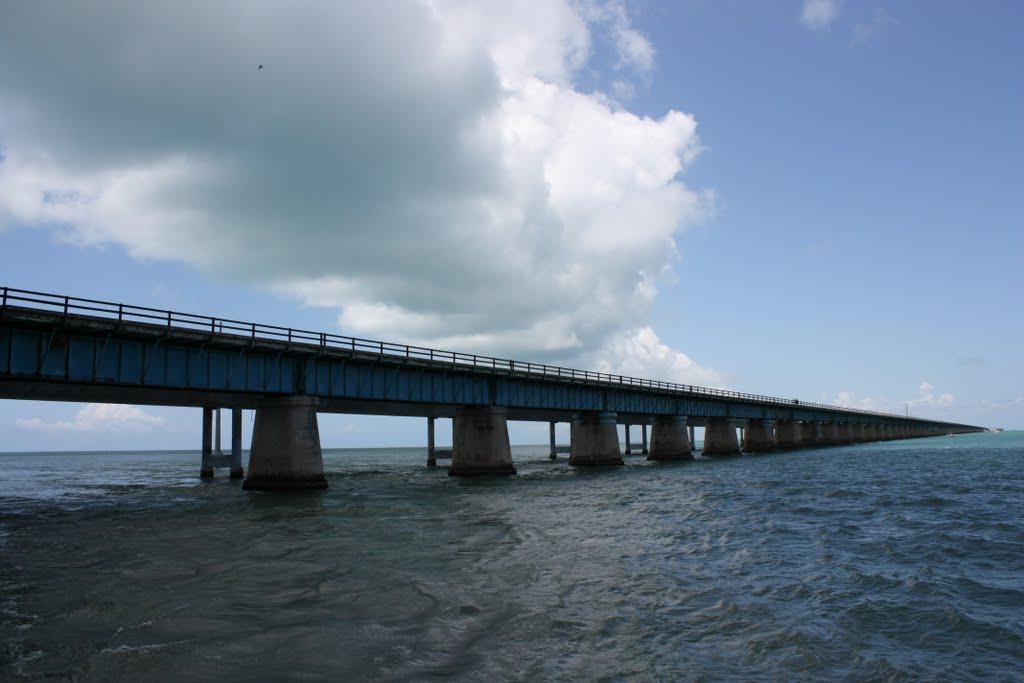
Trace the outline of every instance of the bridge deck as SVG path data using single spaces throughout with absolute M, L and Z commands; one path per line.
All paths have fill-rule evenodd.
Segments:
M 509 419 L 561 420 L 581 411 L 616 412 L 620 422 L 644 423 L 657 415 L 685 415 L 698 425 L 707 417 L 734 417 L 742 419 L 791 419 L 886 424 L 955 425 L 787 399 L 385 342 L 79 298 L 2 288 L 0 304 L 0 397 L 189 406 L 254 407 L 266 396 L 304 394 L 320 398 L 320 411 L 398 415 L 451 416 L 459 405 L 495 405 L 509 408 Z

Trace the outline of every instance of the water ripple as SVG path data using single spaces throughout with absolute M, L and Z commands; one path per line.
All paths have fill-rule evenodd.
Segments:
M 1024 521 L 1024 437 L 1006 434 L 958 437 L 955 448 L 942 439 L 817 450 L 666 465 L 627 457 L 627 467 L 580 471 L 547 459 L 545 449 L 516 449 L 518 476 L 465 482 L 423 467 L 423 450 L 326 452 L 329 489 L 324 495 L 251 495 L 224 477 L 198 482 L 195 453 L 4 456 L 0 474 L 0 680 L 279 681 L 557 680 L 580 681 L 1016 680 L 1024 666 Z

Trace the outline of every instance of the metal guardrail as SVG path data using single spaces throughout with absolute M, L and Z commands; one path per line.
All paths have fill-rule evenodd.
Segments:
M 34 304 L 28 307 L 65 314 L 84 314 L 125 322 L 139 322 L 219 334 L 227 334 L 257 339 L 312 345 L 327 349 L 374 354 L 396 361 L 407 360 L 425 361 L 462 368 L 550 379 L 576 380 L 610 386 L 651 389 L 688 395 L 737 400 L 754 403 L 903 418 L 904 416 L 705 387 L 652 380 L 547 365 L 346 336 L 124 304 L 3 287 L 0 302 L 3 311 L 10 305 Z

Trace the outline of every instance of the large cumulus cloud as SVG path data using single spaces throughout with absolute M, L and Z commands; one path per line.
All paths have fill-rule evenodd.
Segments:
M 294 2 L 100 2 L 72 4 L 19 3 L 6 7 L 0 29 L 0 227 L 48 226 L 74 242 L 123 244 L 136 257 L 185 261 L 218 276 L 273 289 L 313 305 L 336 307 L 345 332 L 465 350 L 572 363 L 715 384 L 719 376 L 664 345 L 645 323 L 660 279 L 673 262 L 677 232 L 703 215 L 707 201 L 679 178 L 701 149 L 693 116 L 672 110 L 654 118 L 636 115 L 600 92 L 581 92 L 573 83 L 604 38 L 614 62 L 608 91 L 625 92 L 623 80 L 649 78 L 655 50 L 630 23 L 622 2 Z

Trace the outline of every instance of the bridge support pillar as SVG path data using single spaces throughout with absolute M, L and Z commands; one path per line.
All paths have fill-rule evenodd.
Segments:
M 820 423 L 820 445 L 835 445 L 839 443 L 838 432 L 838 424 L 834 422 L 827 422 L 823 423 Z
M 240 479 L 244 477 L 244 470 L 242 464 L 242 408 L 232 408 L 231 449 L 229 463 L 231 479 Z
M 705 438 L 702 454 L 707 455 L 738 455 L 740 451 L 735 424 L 732 418 L 710 417 L 705 420 Z
M 584 413 L 575 417 L 572 426 L 572 444 L 569 464 L 575 466 L 623 465 L 616 425 L 616 414 L 611 412 L 600 413 Z
M 695 426 L 691 424 L 688 428 L 689 436 L 689 442 L 691 446 L 691 449 L 695 449 L 696 445 L 695 434 Z
M 427 417 L 427 467 L 436 467 L 435 440 L 435 427 L 436 417 Z
M 556 431 L 556 423 L 553 421 L 549 423 L 549 434 L 550 450 L 549 459 L 554 460 L 557 458 Z
M 213 407 L 202 407 L 202 430 L 201 463 L 200 478 L 212 478 L 214 474 L 213 447 Z
M 507 409 L 490 406 L 464 406 L 456 409 L 453 425 L 453 448 L 451 465 L 448 471 L 449 476 L 505 475 L 517 473 L 512 461 L 507 425 Z
M 632 448 L 630 434 L 630 430 L 631 426 L 628 422 L 624 426 L 624 436 L 625 444 L 624 455 L 632 455 Z
M 316 410 L 319 401 L 314 397 L 302 396 L 289 396 L 262 400 L 257 408 L 247 476 L 243 483 L 243 489 L 271 491 L 322 490 L 328 486 L 324 473 Z
M 743 451 L 752 453 L 772 451 L 776 449 L 776 442 L 773 422 L 770 420 L 752 419 L 748 423 L 744 432 Z
M 776 424 L 776 447 L 780 449 L 794 449 L 799 448 L 803 445 L 802 440 L 802 426 L 800 422 L 789 420 L 779 420 Z
M 803 421 L 800 426 L 801 434 L 801 439 L 803 447 L 815 447 L 820 445 L 820 423 L 813 421 Z
M 657 416 L 652 427 L 652 441 L 649 455 L 647 459 L 651 461 L 661 461 L 684 460 L 692 459 L 691 443 L 688 437 L 687 420 L 686 416 Z
M 866 435 L 866 425 L 862 423 L 858 423 L 853 425 L 853 438 L 855 442 L 859 443 L 863 443 L 869 440 Z
M 834 423 L 834 431 L 835 443 L 839 445 L 846 444 L 850 442 L 848 430 L 848 425 L 845 423 Z
M 648 428 L 647 424 L 642 424 L 642 454 L 645 455 L 649 454 L 648 443 Z
M 857 434 L 856 426 L 852 423 L 844 423 L 840 425 L 840 439 L 842 443 L 857 443 L 860 441 L 859 434 Z

